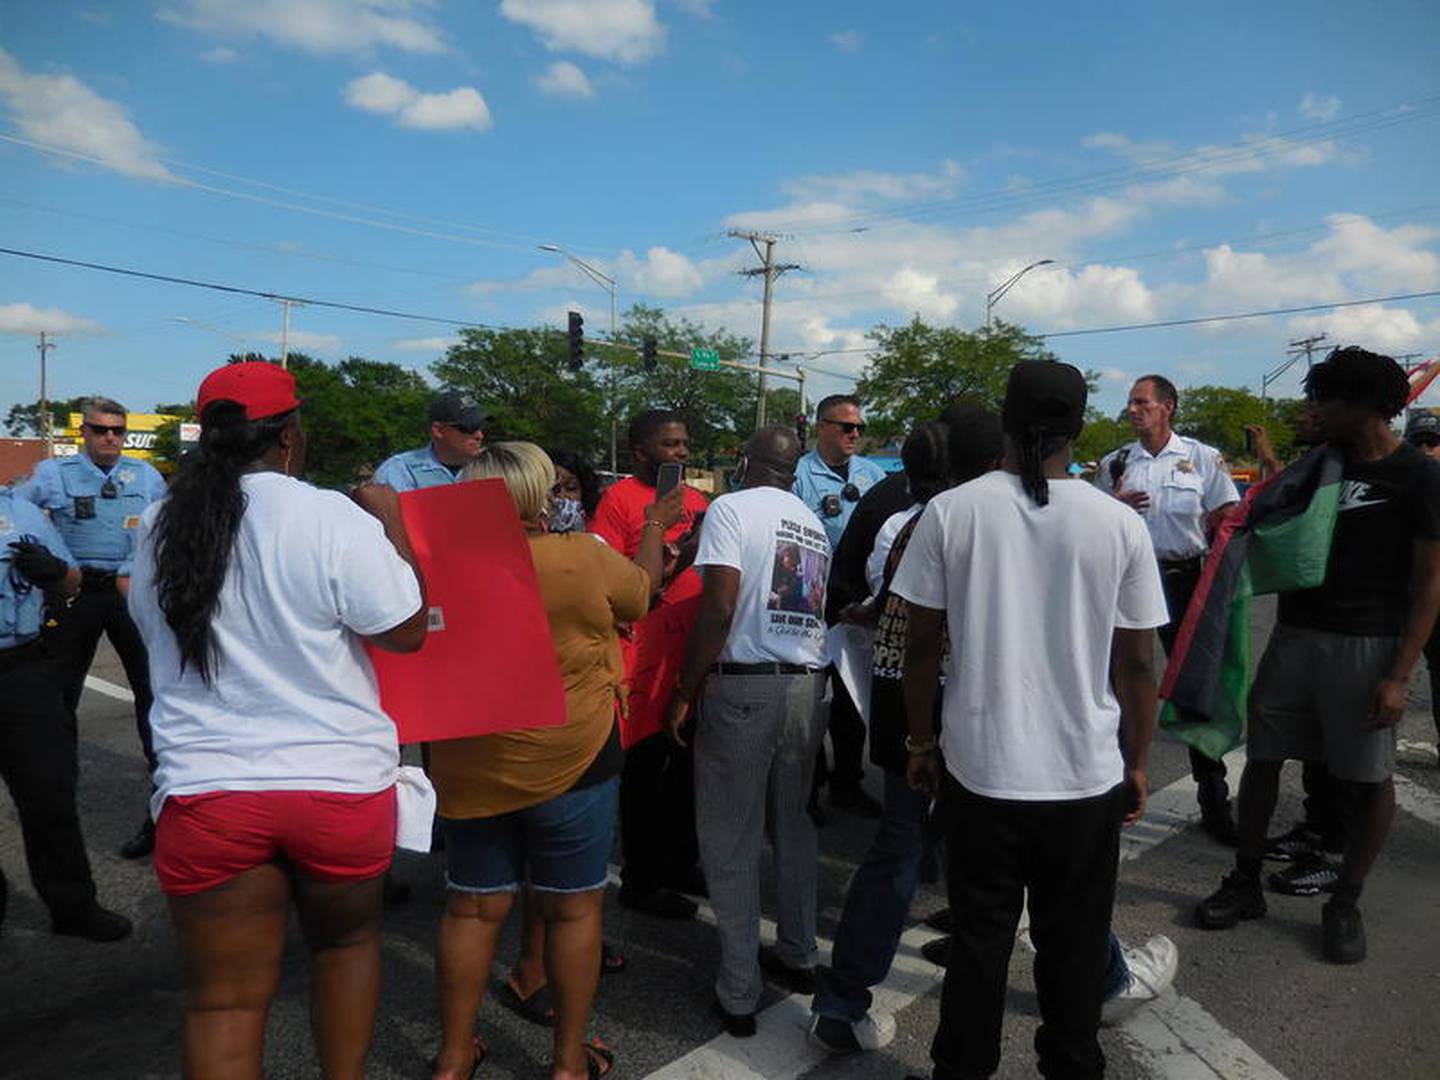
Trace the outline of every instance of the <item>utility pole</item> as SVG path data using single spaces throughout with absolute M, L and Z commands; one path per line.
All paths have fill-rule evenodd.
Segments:
M 284 297 L 273 297 L 282 307 L 281 355 L 280 362 L 282 369 L 288 369 L 288 345 L 290 310 L 292 306 L 306 306 L 304 302 Z
M 1314 336 L 1290 342 L 1286 354 L 1296 357 L 1303 354 L 1307 361 L 1307 370 L 1313 366 L 1313 353 L 1321 342 L 1325 341 L 1327 336 L 1324 332 Z
M 763 263 L 760 267 L 749 268 L 738 271 L 741 275 L 749 277 L 764 275 L 764 283 L 759 361 L 759 390 L 756 413 L 756 429 L 766 424 L 766 362 L 768 354 L 772 288 L 775 278 L 788 271 L 802 269 L 798 264 L 775 264 L 773 257 L 775 244 L 778 238 L 772 235 L 731 229 L 728 234 L 734 238 L 748 240 Z
M 52 421 L 49 407 L 47 381 L 47 352 L 56 347 L 55 343 L 48 341 L 46 331 L 40 331 L 37 349 L 40 355 L 39 415 L 41 436 L 44 441 L 46 458 L 52 457 L 53 451 L 53 440 Z

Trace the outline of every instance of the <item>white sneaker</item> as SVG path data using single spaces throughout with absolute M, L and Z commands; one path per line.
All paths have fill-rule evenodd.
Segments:
M 1172 984 L 1178 968 L 1178 948 L 1166 935 L 1155 935 L 1140 948 L 1121 948 L 1130 976 L 1128 987 L 1103 1003 L 1101 1023 L 1108 1026 L 1119 1023 L 1141 1005 L 1156 998 Z
M 841 1021 L 835 1021 L 830 1027 L 848 1028 L 850 1039 L 829 1037 L 818 1030 L 822 1018 L 817 1014 L 812 1015 L 809 1030 L 809 1038 L 812 1043 L 830 1052 L 838 1054 L 880 1049 L 892 1043 L 896 1033 L 896 1022 L 893 1015 L 886 1013 L 876 1014 L 867 1012 L 861 1020 L 846 1025 Z

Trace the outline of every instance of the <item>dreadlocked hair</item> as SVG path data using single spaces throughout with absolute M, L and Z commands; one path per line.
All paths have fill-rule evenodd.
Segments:
M 1069 441 L 1066 436 L 1052 434 L 1044 424 L 1028 426 L 1023 434 L 1014 436 L 1019 456 L 1019 474 L 1024 490 L 1039 507 L 1046 507 L 1049 502 L 1048 481 L 1044 473 L 1044 461 L 1063 447 Z
M 1410 384 L 1403 368 L 1394 359 L 1353 346 L 1333 349 L 1323 361 L 1310 370 L 1303 383 L 1308 398 L 1315 401 L 1337 400 L 1375 413 L 1388 420 L 1402 411 L 1409 398 Z
M 240 476 L 279 440 L 280 432 L 290 423 L 294 410 L 252 422 L 245 417 L 243 405 L 222 399 L 209 404 L 201 417 L 202 429 L 198 447 L 185 458 L 158 513 L 155 526 L 155 572 L 158 603 L 178 643 L 182 670 L 192 665 L 207 687 L 211 685 L 217 662 L 211 626 L 220 608 L 220 594 L 246 503 Z

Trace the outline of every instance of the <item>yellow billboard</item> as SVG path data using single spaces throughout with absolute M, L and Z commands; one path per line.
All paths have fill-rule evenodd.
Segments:
M 127 429 L 122 453 L 147 461 L 152 459 L 158 431 L 165 423 L 181 419 L 170 414 L 148 414 L 131 412 L 127 416 Z M 82 413 L 72 412 L 69 416 L 69 425 L 63 433 L 64 442 L 57 441 L 53 451 L 56 457 L 77 454 L 83 445 L 81 434 Z

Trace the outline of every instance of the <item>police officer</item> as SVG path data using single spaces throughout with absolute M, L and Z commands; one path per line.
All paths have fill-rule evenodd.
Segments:
M 430 445 L 393 455 L 380 465 L 371 479 L 374 483 L 387 485 L 398 491 L 407 491 L 453 483 L 461 469 L 478 456 L 483 442 L 487 417 L 470 396 L 456 391 L 443 391 L 433 396 L 430 406 Z
M 131 932 L 129 919 L 99 906 L 76 807 L 77 758 L 70 733 L 75 725 L 41 636 L 47 592 L 55 598 L 74 594 L 82 578 L 60 536 L 41 512 L 7 488 L 0 488 L 0 701 L 0 770 L 19 815 L 28 868 L 37 893 L 50 910 L 53 931 L 100 941 L 118 940 Z M 0 924 L 4 918 L 9 889 L 0 873 Z
M 1138 439 L 1102 458 L 1094 483 L 1140 513 L 1148 528 L 1162 572 L 1170 623 L 1159 631 L 1163 647 L 1169 654 L 1197 583 L 1214 528 L 1240 499 L 1219 450 L 1174 432 L 1172 425 L 1179 399 L 1175 386 L 1161 375 L 1146 375 L 1137 380 L 1129 394 L 1128 415 Z M 1191 748 L 1189 753 L 1204 829 L 1223 843 L 1233 846 L 1238 840 L 1230 809 L 1225 765 Z
M 852 395 L 832 395 L 820 400 L 816 410 L 815 449 L 803 455 L 797 464 L 793 492 L 820 518 L 833 553 L 860 498 L 887 475 L 879 465 L 857 453 L 865 428 L 859 400 Z M 835 759 L 833 770 L 827 770 L 822 746 L 814 780 L 815 793 L 829 780 L 831 805 L 871 818 L 880 817 L 880 804 L 861 787 L 865 725 L 834 667 L 830 667 L 832 695 L 828 724 Z M 813 792 L 809 809 L 818 825 L 825 819 Z
M 126 608 L 125 596 L 135 532 L 144 509 L 165 494 L 164 479 L 148 462 L 122 454 L 127 432 L 127 410 L 111 398 L 87 398 L 82 411 L 82 451 L 77 455 L 40 461 L 30 478 L 15 491 L 46 512 L 82 569 L 81 592 L 61 615 L 49 642 L 59 666 L 72 740 L 76 737 L 74 721 L 86 677 L 102 634 L 107 636 L 119 657 L 133 693 L 137 730 L 150 772 L 155 768 L 148 717 L 152 699 L 145 648 Z M 120 850 L 124 858 L 141 858 L 153 849 L 153 825 L 147 812 L 138 831 Z

